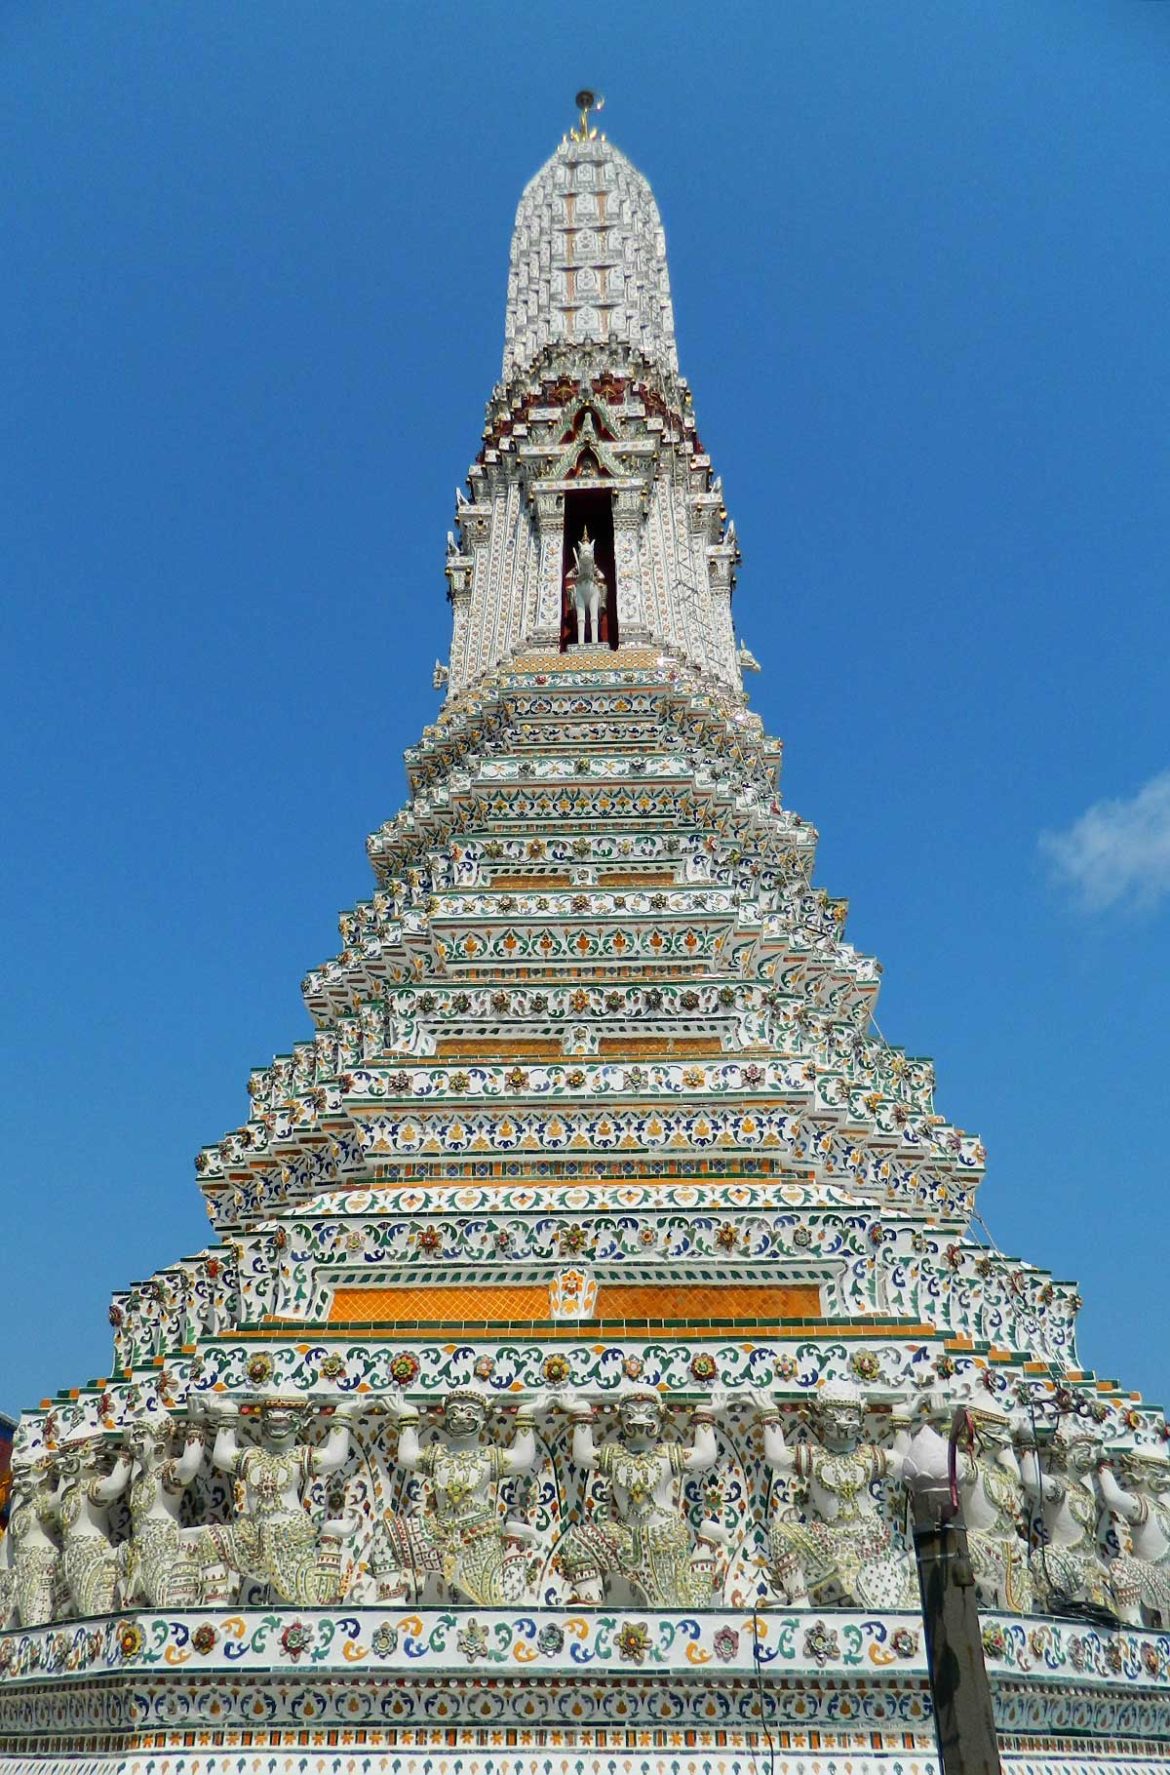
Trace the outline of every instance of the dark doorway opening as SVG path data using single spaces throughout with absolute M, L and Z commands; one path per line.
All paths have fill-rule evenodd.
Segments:
M 574 564 L 574 551 L 586 530 L 594 546 L 596 563 L 604 577 L 606 590 L 599 612 L 600 641 L 615 650 L 618 646 L 617 601 L 612 496 L 608 488 L 573 489 L 564 495 L 564 516 L 562 570 L 562 610 L 560 644 L 561 651 L 587 637 L 577 635 L 577 612 L 566 580 Z

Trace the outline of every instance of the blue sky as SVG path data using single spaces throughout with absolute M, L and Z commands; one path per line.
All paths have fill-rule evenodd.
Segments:
M 1083 1283 L 1085 1365 L 1167 1397 L 1165 984 L 1170 953 L 1168 240 L 1170 6 L 1145 0 L 771 0 L 765 5 L 595 5 L 585 29 L 572 5 L 403 6 L 299 0 L 112 1 L 99 7 L 7 7 L 0 21 L 7 85 L 0 219 L 9 271 L 0 290 L 4 734 L 5 1238 L 0 1243 L 0 1408 L 109 1371 L 108 1295 L 206 1240 L 191 1156 L 246 1114 L 246 1073 L 309 1032 L 298 980 L 336 947 L 336 913 L 370 891 L 363 840 L 404 798 L 400 753 L 437 709 L 430 668 L 447 643 L 443 540 L 499 365 L 509 229 L 520 189 L 571 120 L 571 94 L 588 80 L 606 92 L 606 131 L 651 178 L 667 227 L 681 358 L 745 553 L 734 614 L 765 670 L 749 689 L 786 748 L 785 799 L 822 830 L 818 882 L 851 898 L 849 938 L 883 959 L 882 1032 L 938 1064 L 940 1108 L 990 1148 L 981 1208 L 999 1244 Z

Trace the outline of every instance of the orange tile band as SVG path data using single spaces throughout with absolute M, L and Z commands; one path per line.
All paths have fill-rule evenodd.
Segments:
M 337 1289 L 332 1302 L 329 1322 L 353 1324 L 444 1323 L 546 1321 L 551 1315 L 548 1287 L 540 1284 L 503 1284 L 483 1286 L 433 1286 Z M 820 1288 L 814 1284 L 783 1285 L 698 1283 L 694 1284 L 602 1284 L 591 1319 L 749 1319 L 772 1320 L 819 1317 L 821 1310 Z
M 528 874 L 499 874 L 491 877 L 491 891 L 498 892 L 528 891 L 543 892 L 549 889 L 569 888 L 571 884 L 571 877 L 568 873 Z
M 720 1037 L 602 1037 L 599 1041 L 599 1052 L 602 1057 L 618 1058 L 721 1057 L 723 1052 Z
M 649 868 L 641 871 L 635 870 L 624 871 L 599 869 L 597 877 L 598 886 L 603 889 L 622 888 L 638 888 L 659 884 L 673 886 L 676 882 L 675 872 L 671 869 Z
M 455 1059 L 499 1059 L 518 1060 L 563 1059 L 562 1043 L 556 1038 L 503 1039 L 494 1041 L 484 1038 L 451 1038 L 439 1038 L 436 1044 L 436 1058 L 440 1060 Z

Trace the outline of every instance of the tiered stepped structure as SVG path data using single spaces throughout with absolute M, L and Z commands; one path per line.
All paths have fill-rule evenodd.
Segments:
M 881 969 L 845 940 L 846 905 L 813 885 L 816 830 L 780 802 L 780 749 L 747 706 L 730 610 L 739 552 L 677 362 L 662 228 L 649 186 L 585 118 L 524 191 L 513 237 L 503 372 L 446 550 L 454 632 L 442 713 L 407 755 L 410 803 L 369 840 L 374 896 L 341 919 L 341 950 L 303 983 L 315 1034 L 250 1078 L 248 1119 L 197 1157 L 215 1242 L 115 1297 L 110 1375 L 24 1414 L 17 1434 L 0 1641 L 0 1769 L 188 1774 L 314 1771 L 431 1775 L 746 1775 L 764 1768 L 830 1775 L 925 1775 L 937 1766 L 904 1488 L 917 1439 L 967 1405 L 974 1435 L 960 1462 L 1002 1756 L 1017 1771 L 1145 1771 L 1165 1760 L 1170 1729 L 1170 1518 L 1162 1415 L 1079 1366 L 1074 1288 L 990 1248 L 971 1232 L 984 1148 L 937 1108 L 932 1064 L 886 1044 L 872 1021 Z

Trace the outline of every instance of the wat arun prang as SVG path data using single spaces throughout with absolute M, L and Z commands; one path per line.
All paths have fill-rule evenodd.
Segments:
M 649 186 L 585 115 L 523 192 L 512 241 L 503 368 L 445 557 L 454 624 L 443 711 L 407 755 L 410 804 L 369 839 L 375 894 L 341 919 L 341 951 L 303 983 L 315 1033 L 249 1080 L 249 1118 L 196 1160 L 215 1241 L 115 1297 L 109 1375 L 22 1416 L 0 1596 L 0 1769 L 213 1771 L 742 1775 L 769 1769 L 924 1775 L 936 1765 L 904 1484 L 916 1439 L 967 1406 L 974 1437 L 958 1462 L 1003 1759 L 1020 1771 L 1140 1770 L 1166 1758 L 1170 1729 L 1170 1473 L 1162 1414 L 1079 1367 L 1074 1289 L 979 1242 L 970 1226 L 984 1149 L 936 1110 L 932 1064 L 887 1045 L 873 1023 L 879 968 L 845 941 L 845 904 L 811 885 L 817 832 L 779 800 L 780 747 L 747 707 L 731 610 L 739 549 L 676 356 L 663 230 Z

